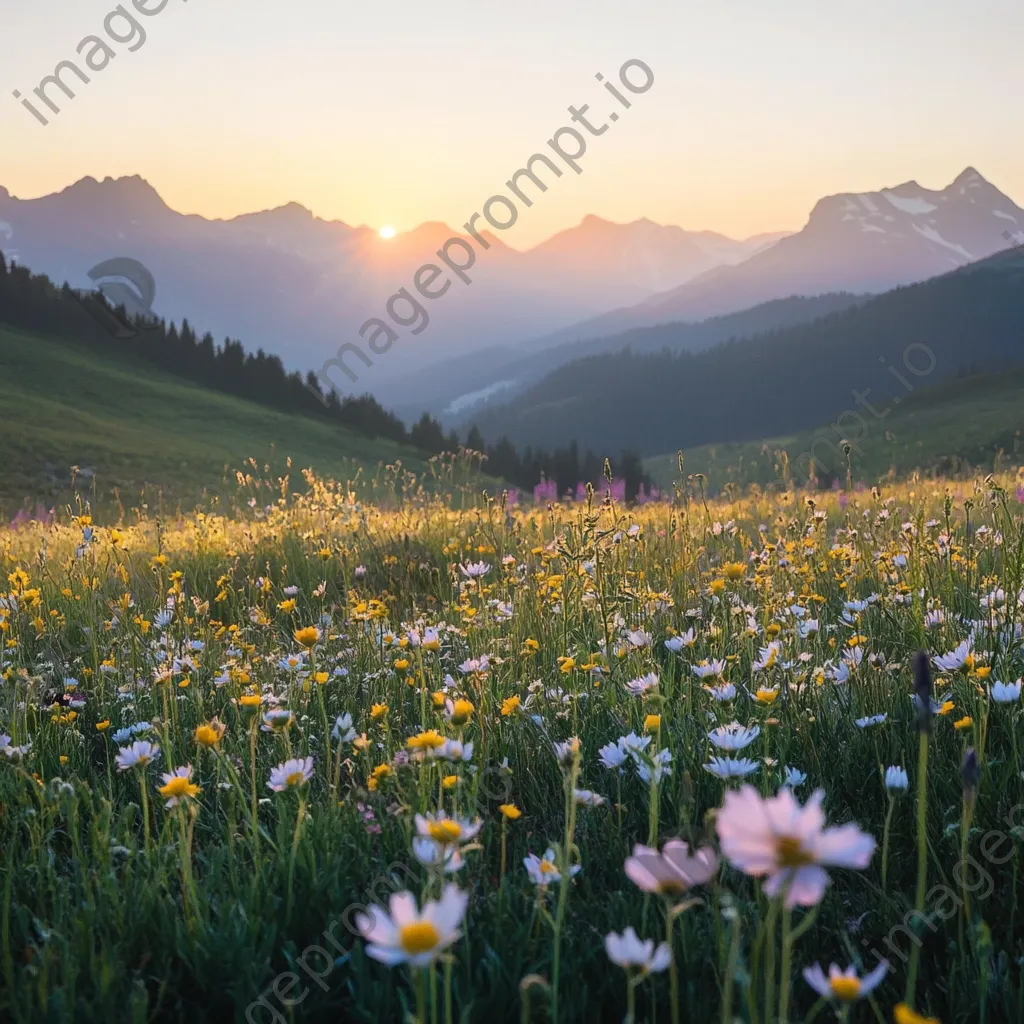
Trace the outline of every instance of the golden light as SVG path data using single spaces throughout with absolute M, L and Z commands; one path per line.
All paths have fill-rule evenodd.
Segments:
M 386 240 L 394 238 L 397 232 L 395 228 L 391 226 L 384 226 L 379 229 L 379 234 L 381 238 Z

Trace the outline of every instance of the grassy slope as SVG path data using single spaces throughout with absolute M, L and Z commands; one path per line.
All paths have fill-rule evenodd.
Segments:
M 154 482 L 165 496 L 188 502 L 203 485 L 221 486 L 226 468 L 237 469 L 250 456 L 284 474 L 286 455 L 293 458 L 292 478 L 297 480 L 299 468 L 312 466 L 318 473 L 345 478 L 359 464 L 372 470 L 378 463 L 399 460 L 413 472 L 426 468 L 421 454 L 386 440 L 368 438 L 316 419 L 288 415 L 194 385 L 140 360 L 104 355 L 0 326 L 0 508 L 8 512 L 27 497 L 57 500 L 69 498 L 68 469 L 74 465 L 95 468 L 97 494 L 108 495 L 117 487 L 126 505 L 134 503 L 145 487 L 148 501 L 155 497 Z M 56 471 L 57 484 L 47 466 Z
M 866 409 L 858 410 L 867 424 L 867 434 L 856 442 L 862 453 L 850 452 L 854 480 L 873 483 L 892 471 L 903 477 L 917 470 L 956 472 L 968 467 L 992 469 L 1000 449 L 1004 452 L 1003 467 L 1019 455 L 1019 427 L 1024 426 L 1024 369 L 997 374 L 985 374 L 952 381 L 904 398 L 899 405 L 874 407 L 883 418 L 876 418 Z M 838 445 L 839 435 L 828 424 L 813 431 L 761 441 L 703 446 L 685 451 L 685 474 L 705 473 L 712 488 L 719 489 L 728 482 L 764 485 L 782 480 L 780 448 L 788 453 L 792 478 L 799 483 L 806 483 L 808 459 L 798 459 L 818 437 Z M 675 453 L 646 459 L 647 468 L 659 485 L 667 487 L 679 477 Z M 821 442 L 813 453 L 830 471 L 817 467 L 819 479 L 846 478 L 845 461 L 838 460 L 827 444 Z M 846 415 L 840 427 L 855 439 L 862 429 L 854 417 Z

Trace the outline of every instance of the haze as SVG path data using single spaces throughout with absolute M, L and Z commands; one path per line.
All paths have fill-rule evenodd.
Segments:
M 452 0 L 427 7 L 404 0 L 372 8 L 309 0 L 291 3 L 174 0 L 146 24 L 147 42 L 135 53 L 117 47 L 117 57 L 44 128 L 10 94 L 29 94 L 87 35 L 99 32 L 113 0 L 57 0 L 29 5 L 0 0 L 4 36 L 10 41 L 1 72 L 2 183 L 16 195 L 29 198 L 62 188 L 83 176 L 142 174 L 176 210 L 224 218 L 297 200 L 322 217 L 406 231 L 429 219 L 459 225 L 568 119 L 567 106 L 591 103 L 599 116 L 612 109 L 594 74 L 614 75 L 624 60 L 636 57 L 652 66 L 656 84 L 604 137 L 592 140 L 583 173 L 548 193 L 502 240 L 524 249 L 593 213 L 618 222 L 643 218 L 742 237 L 776 229 L 798 229 L 819 196 L 911 180 L 939 188 L 972 163 L 1015 194 L 1024 193 L 1024 142 L 1015 130 L 1010 99 L 1024 94 L 1019 42 L 1024 36 L 1024 9 L 1008 0 L 971 5 L 869 2 L 842 7 L 798 0 L 770 5 L 743 2 L 685 7 L 644 0 L 633 4 L 522 1 L 510 7 Z

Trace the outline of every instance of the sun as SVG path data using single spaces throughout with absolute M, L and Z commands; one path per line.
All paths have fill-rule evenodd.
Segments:
M 394 238 L 397 232 L 393 226 L 384 226 L 379 229 L 379 234 L 382 239 L 388 240 Z

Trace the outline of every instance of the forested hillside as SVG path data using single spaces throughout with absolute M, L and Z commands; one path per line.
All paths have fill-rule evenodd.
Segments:
M 691 446 L 792 434 L 828 422 L 847 409 L 866 408 L 959 375 L 994 371 L 1024 363 L 1024 257 L 1014 250 L 957 272 L 894 291 L 807 324 L 730 342 L 699 353 L 639 354 L 629 351 L 591 357 L 560 367 L 512 403 L 480 416 L 476 423 L 486 437 L 506 434 L 517 444 L 541 444 L 570 432 L 581 444 L 600 450 L 631 447 L 648 456 Z

